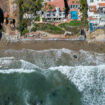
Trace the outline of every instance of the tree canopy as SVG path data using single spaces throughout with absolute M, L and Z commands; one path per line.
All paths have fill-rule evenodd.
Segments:
M 87 21 L 87 0 L 80 0 L 81 8 L 82 15 L 82 19 L 83 21 Z
M 24 11 L 22 12 L 34 12 L 40 10 L 42 5 L 42 0 L 17 0 L 17 3 L 22 7 L 20 8 Z

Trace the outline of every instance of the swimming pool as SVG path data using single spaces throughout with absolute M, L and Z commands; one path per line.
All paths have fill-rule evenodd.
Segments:
M 71 11 L 71 19 L 78 19 L 78 16 L 77 11 Z

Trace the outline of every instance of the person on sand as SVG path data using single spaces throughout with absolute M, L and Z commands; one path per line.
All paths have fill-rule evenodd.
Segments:
M 8 25 L 9 21 L 9 16 L 8 12 L 5 12 L 4 15 L 5 19 L 4 17 L 4 21 L 5 25 Z
M 15 23 L 16 23 L 15 19 L 11 19 L 10 24 L 11 26 L 12 24 L 11 28 L 13 26 L 15 29 Z
M 13 25 L 15 29 L 15 23 L 16 23 L 15 19 L 12 20 L 13 24 Z
M 6 19 L 4 19 L 4 23 L 6 26 Z
M 8 22 L 9 24 L 8 18 L 6 18 L 6 25 L 8 25 Z

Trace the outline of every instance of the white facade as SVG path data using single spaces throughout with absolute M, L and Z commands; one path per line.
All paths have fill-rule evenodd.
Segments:
M 96 5 L 97 5 L 98 8 L 98 4 L 101 3 L 105 3 L 105 0 L 87 0 L 87 2 L 89 6 Z
M 23 19 L 34 19 L 35 17 L 35 15 L 30 13 L 24 13 L 23 15 Z
M 103 12 L 99 12 L 99 11 L 101 7 L 103 11 L 105 7 L 103 4 L 105 4 L 105 0 L 87 0 L 88 8 L 88 19 L 89 23 L 91 23 L 95 26 L 100 27 L 101 26 L 105 26 L 105 18 L 104 20 L 105 16 L 105 13 Z M 101 4 L 104 6 L 100 7 L 100 5 Z M 90 18 L 91 16 L 91 20 Z
M 48 21 L 58 22 L 62 21 L 66 21 L 65 14 L 65 12 L 61 11 L 58 9 L 54 10 L 56 11 L 50 11 L 46 12 L 48 11 L 44 12 L 44 18 Z
M 56 5 L 55 10 L 49 10 L 44 12 L 43 17 L 46 21 L 57 22 L 62 22 L 66 21 L 65 14 L 65 12 L 60 10 L 60 8 L 61 7 L 57 6 Z M 44 0 L 44 3 L 56 1 L 57 0 Z M 61 0 L 61 2 L 62 2 L 62 1 Z M 62 6 L 63 6 L 63 5 L 62 4 Z

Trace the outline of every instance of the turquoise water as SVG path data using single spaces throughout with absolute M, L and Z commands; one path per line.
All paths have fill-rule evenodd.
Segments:
M 71 19 L 76 20 L 78 19 L 78 15 L 77 11 L 71 11 Z
M 20 51 L 12 50 L 4 50 L 3 53 L 2 57 L 0 59 L 0 105 L 105 105 L 105 54 L 94 53 L 92 52 L 87 52 L 82 50 L 77 52 L 66 49 L 60 49 L 58 50 L 54 49 L 38 51 L 32 50 L 27 50 L 25 49 Z
M 31 73 L 19 73 L 5 74 L 1 74 L 0 76 L 1 78 L 0 83 L 2 84 L 0 87 L 0 104 L 5 105 L 69 105 L 71 104 L 76 105 L 80 105 L 80 93 L 74 85 L 68 81 L 68 80 L 65 76 L 58 72 L 48 72 L 48 77 L 44 76 L 43 73 L 33 72 Z M 55 73 L 56 75 L 58 77 L 55 77 Z

